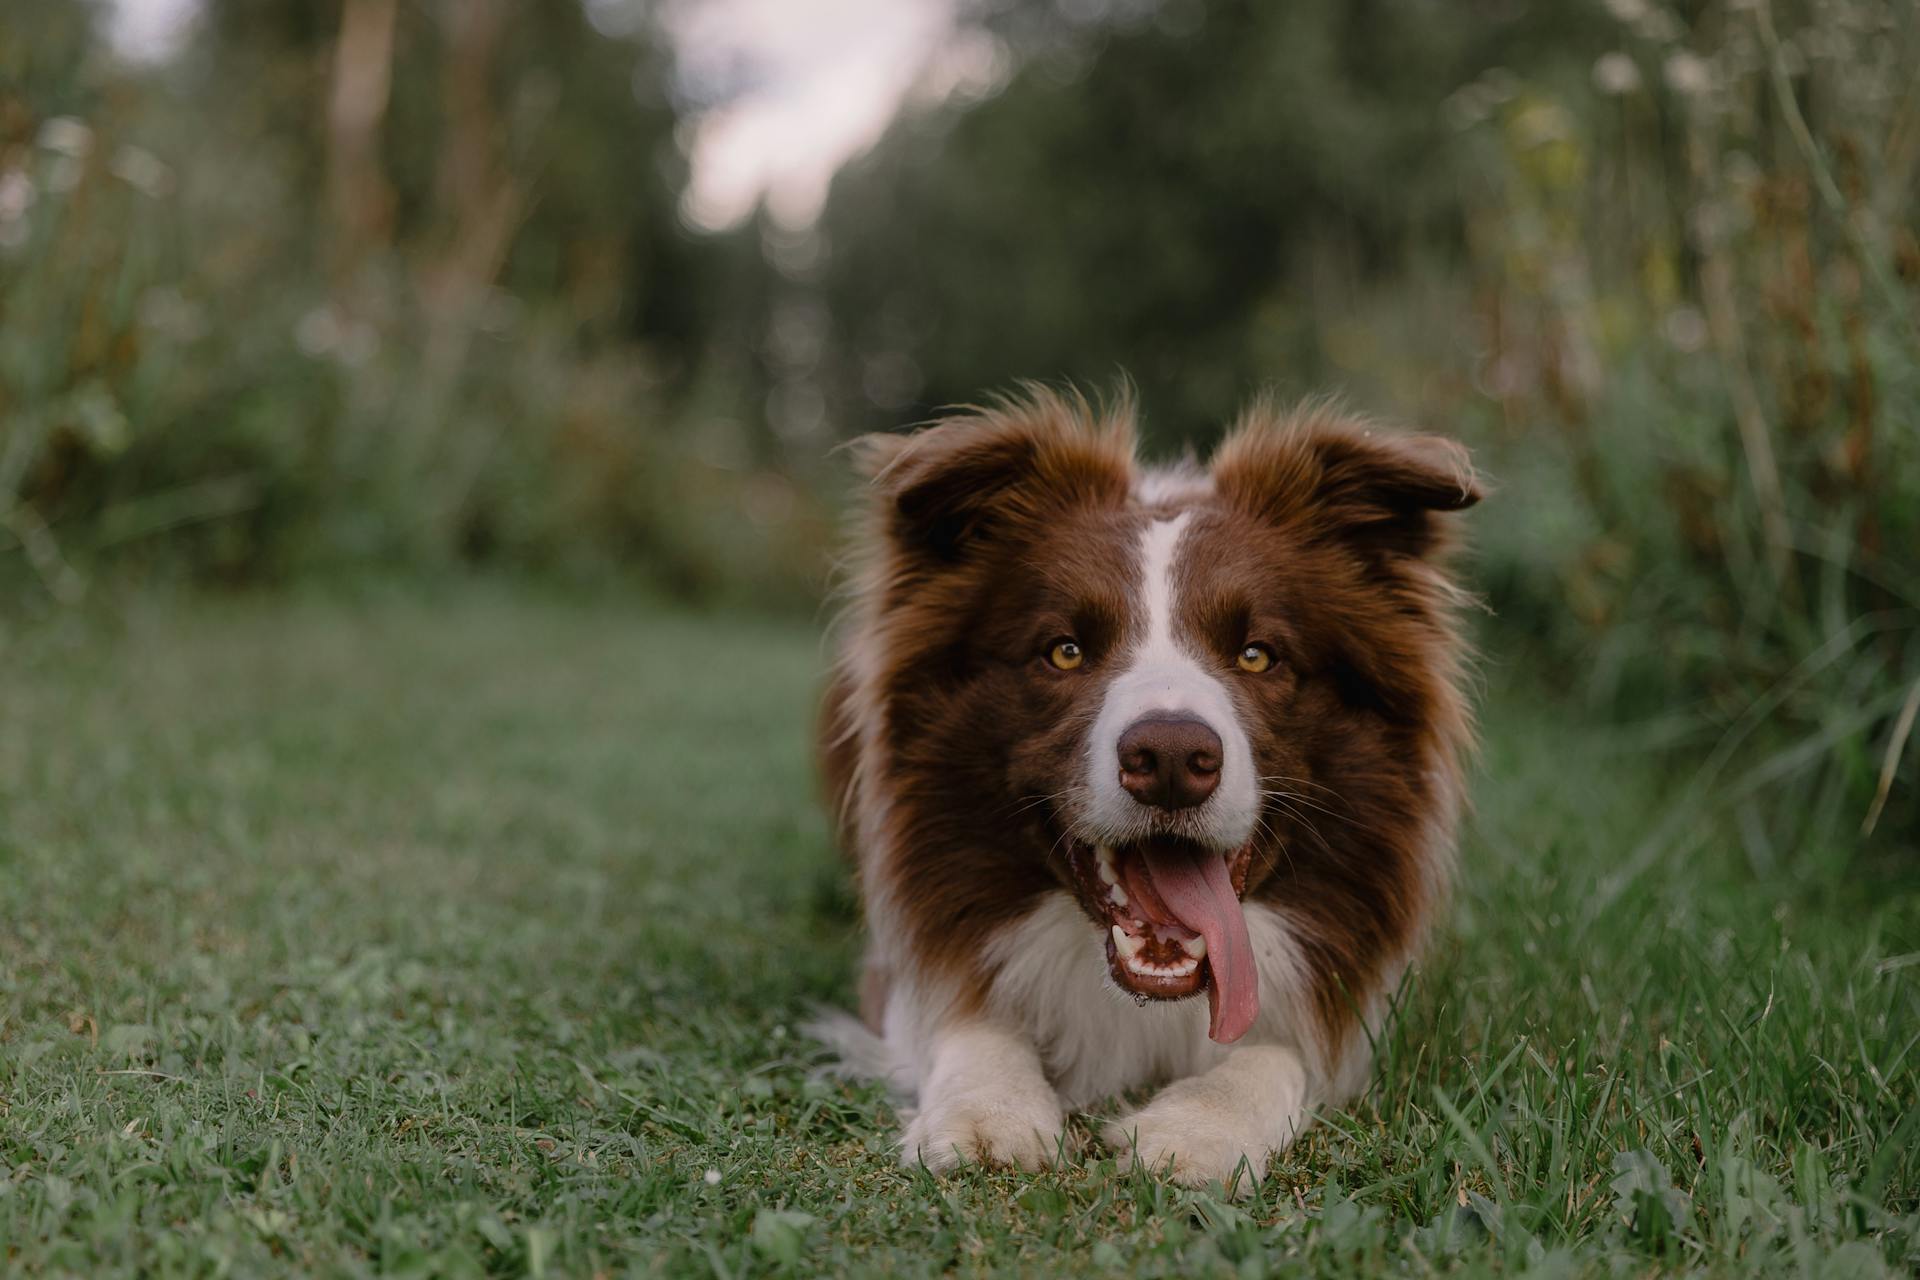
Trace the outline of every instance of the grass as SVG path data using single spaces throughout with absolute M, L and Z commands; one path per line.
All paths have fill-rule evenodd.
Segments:
M 1041 1177 L 969 1170 L 941 1182 L 895 1165 L 891 1106 L 877 1088 L 828 1080 L 794 1029 L 813 1001 L 848 999 L 858 926 L 811 787 L 806 733 L 820 644 L 808 628 L 470 588 L 422 595 L 230 601 L 151 595 L 0 636 L 0 1268 L 29 1275 L 991 1273 L 1284 1274 L 1909 1274 L 1920 1262 L 1920 903 L 1914 871 L 1847 849 L 1788 849 L 1762 878 L 1728 840 L 1712 839 L 1641 867 L 1628 852 L 1661 818 L 1666 764 L 1514 689 L 1500 666 L 1454 919 L 1411 987 L 1369 1094 L 1280 1159 L 1258 1198 L 1237 1203 L 1116 1173 L 1080 1123 L 1081 1162 Z

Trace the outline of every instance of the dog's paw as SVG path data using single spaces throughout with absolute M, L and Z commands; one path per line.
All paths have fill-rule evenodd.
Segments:
M 1122 1171 L 1137 1163 L 1187 1185 L 1225 1184 L 1237 1194 L 1249 1194 L 1265 1175 L 1268 1158 L 1289 1146 L 1307 1122 L 1305 1068 L 1296 1051 L 1282 1046 L 1252 1046 L 1235 1049 L 1223 1064 L 1203 1075 L 1183 1079 L 1167 1087 L 1143 1109 L 1106 1125 L 1103 1138 L 1117 1153 Z
M 1031 1171 L 1054 1163 L 1060 1150 L 1063 1112 L 1050 1090 L 1044 1098 L 1012 1090 L 995 1097 L 971 1093 L 932 1101 L 913 1116 L 902 1143 L 902 1160 L 905 1165 L 921 1164 L 933 1172 L 944 1172 L 965 1163 L 1012 1166 Z
M 1182 1184 L 1196 1187 L 1218 1183 L 1233 1186 L 1237 1194 L 1247 1194 L 1257 1186 L 1274 1149 L 1250 1135 L 1249 1117 L 1204 1088 L 1194 1079 L 1171 1086 L 1142 1110 L 1108 1123 L 1103 1132 L 1104 1142 L 1117 1153 L 1120 1170 L 1124 1172 L 1137 1163 Z

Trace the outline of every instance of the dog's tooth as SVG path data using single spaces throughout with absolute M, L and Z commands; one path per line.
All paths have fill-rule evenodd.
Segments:
M 1101 880 L 1110 886 L 1117 885 L 1118 881 L 1114 863 L 1114 856 L 1111 848 L 1103 845 L 1098 847 L 1096 853 L 1097 872 Z
M 1130 961 L 1139 954 L 1145 945 L 1145 939 L 1133 936 L 1116 924 L 1110 927 L 1116 947 L 1120 953 Z
M 1187 955 L 1197 961 L 1205 957 L 1206 953 L 1206 944 L 1203 936 L 1197 935 L 1189 939 L 1182 940 L 1180 945 Z
M 1118 907 L 1123 908 L 1129 906 L 1129 899 L 1124 889 L 1117 882 L 1110 886 L 1108 894 L 1109 900 Z

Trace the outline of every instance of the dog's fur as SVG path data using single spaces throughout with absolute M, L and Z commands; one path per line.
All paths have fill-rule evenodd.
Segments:
M 902 1156 L 940 1170 L 966 1159 L 1036 1167 L 1059 1154 L 1064 1112 L 1143 1085 L 1167 1086 L 1105 1132 L 1123 1160 L 1137 1156 L 1192 1183 L 1260 1173 L 1318 1105 L 1344 1102 L 1365 1082 L 1371 1039 L 1448 883 L 1469 723 L 1455 610 L 1464 597 L 1444 571 L 1452 513 L 1480 497 L 1465 451 L 1440 438 L 1391 434 L 1319 402 L 1286 412 L 1259 403 L 1238 421 L 1207 466 L 1141 467 L 1128 403 L 1097 410 L 1078 397 L 1034 391 L 911 434 L 867 437 L 856 448 L 872 493 L 822 725 L 822 765 L 842 842 L 855 864 L 871 936 L 862 987 L 865 1044 L 845 1019 L 835 1038 L 916 1098 Z M 1232 1046 L 1210 1040 L 1206 1000 L 1145 1000 L 1115 951 L 1093 859 L 1156 838 L 1230 863 L 1257 969 L 1258 1018 Z M 1217 787 L 1200 805 L 1171 812 L 1134 801 L 1114 760 L 1114 738 L 1140 717 L 1174 713 L 1206 722 L 1220 737 Z M 1047 656 L 1062 637 L 1081 646 L 1078 669 L 1057 670 Z M 1256 675 L 1236 664 L 1248 644 L 1265 645 L 1274 662 Z

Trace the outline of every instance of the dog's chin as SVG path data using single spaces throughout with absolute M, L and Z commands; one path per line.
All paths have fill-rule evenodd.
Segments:
M 1205 992 L 1212 981 L 1212 969 L 1202 934 L 1179 921 L 1155 896 L 1150 878 L 1143 871 L 1150 845 L 1163 855 L 1224 859 L 1235 895 L 1244 898 L 1253 842 L 1220 852 L 1181 837 L 1161 835 L 1115 845 L 1093 844 L 1070 838 L 1068 860 L 1073 889 L 1083 909 L 1100 926 L 1109 973 L 1118 988 L 1140 1002 L 1183 999 Z

